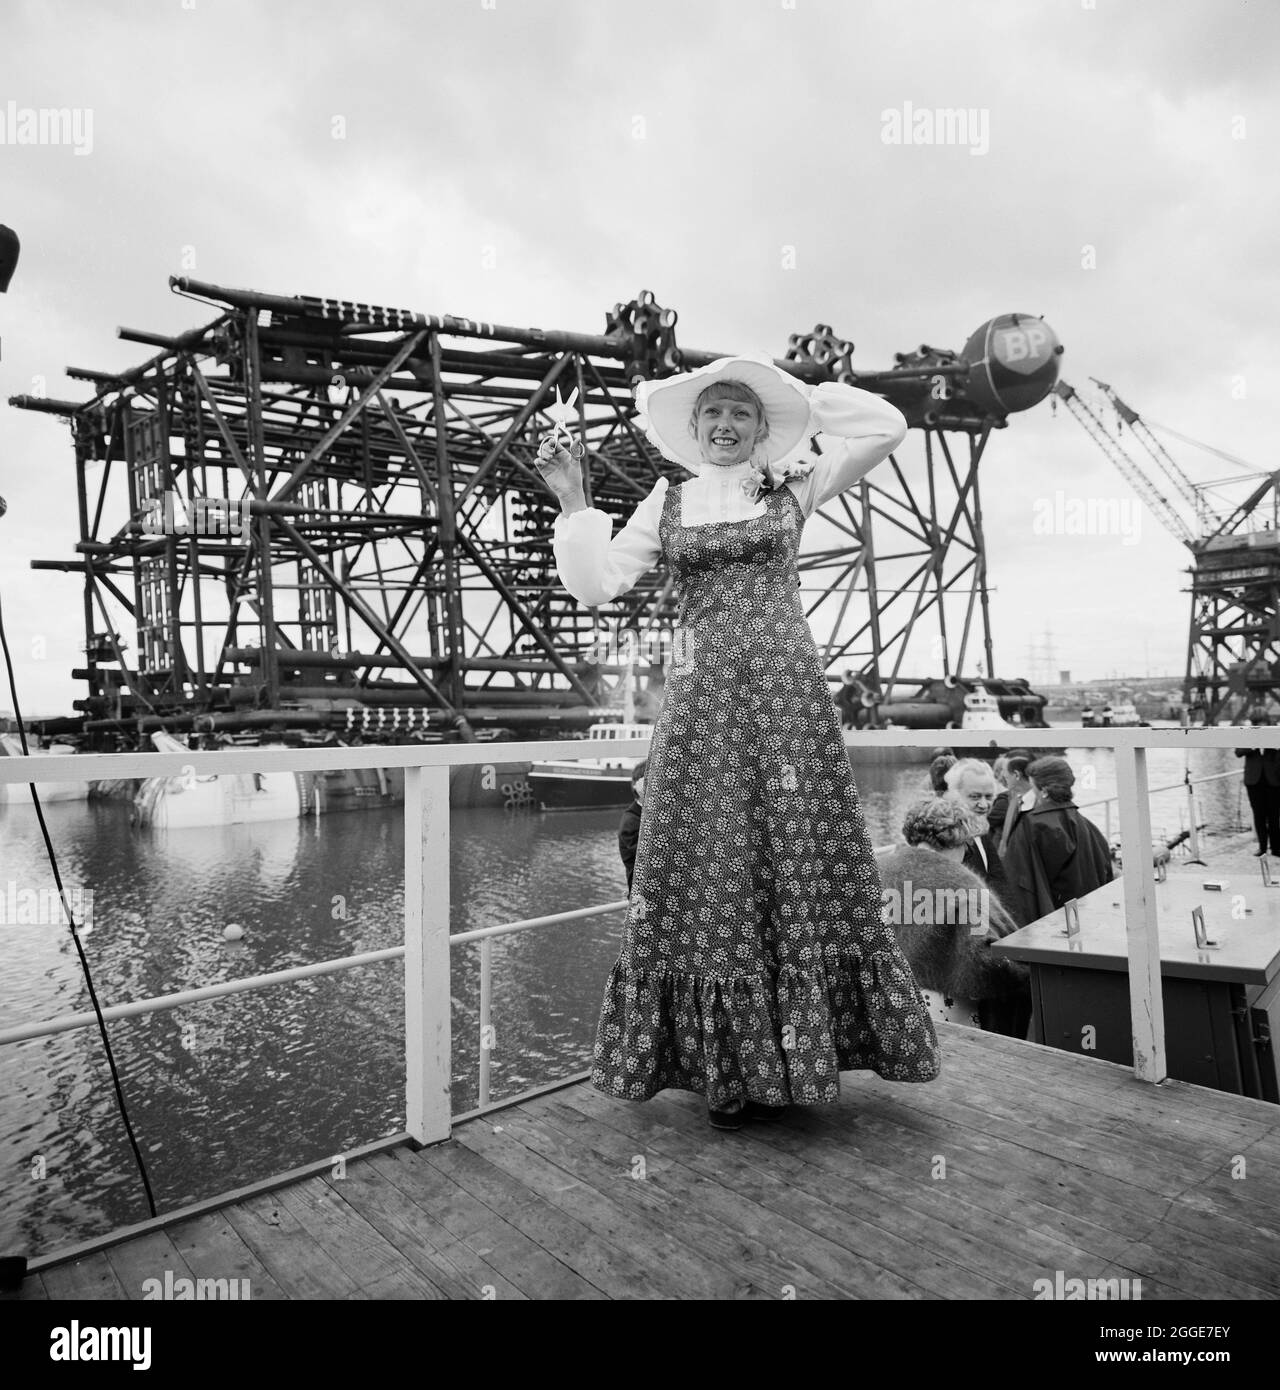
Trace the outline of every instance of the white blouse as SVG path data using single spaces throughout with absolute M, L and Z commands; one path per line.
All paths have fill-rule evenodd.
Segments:
M 669 480 L 660 478 L 617 536 L 612 538 L 612 519 L 604 511 L 590 507 L 554 520 L 553 552 L 561 584 L 586 607 L 597 607 L 628 591 L 661 557 L 659 526 Z M 896 408 L 876 394 L 844 384 L 832 382 L 819 384 L 810 391 L 811 418 L 817 432 L 844 440 L 843 447 L 823 440 L 823 452 L 807 476 L 784 483 L 795 493 L 806 519 L 822 504 L 854 485 L 901 443 L 907 432 L 906 420 Z M 727 467 L 704 464 L 701 473 L 678 485 L 682 524 L 689 526 L 748 520 L 766 513 L 764 501 L 750 501 L 740 486 L 752 471 L 749 461 Z

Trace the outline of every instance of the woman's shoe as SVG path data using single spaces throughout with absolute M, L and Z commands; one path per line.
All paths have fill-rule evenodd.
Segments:
M 1261 848 L 1254 851 L 1254 857 L 1261 857 L 1266 856 L 1267 852 L 1266 848 Z
M 756 1101 L 750 1100 L 746 1104 L 744 1113 L 747 1120 L 758 1121 L 771 1121 L 779 1119 L 788 1114 L 791 1108 L 789 1105 L 770 1105 Z
M 734 1109 L 716 1109 L 708 1105 L 708 1119 L 711 1127 L 721 1130 L 735 1131 L 741 1129 L 744 1121 L 745 1108 L 740 1105 Z

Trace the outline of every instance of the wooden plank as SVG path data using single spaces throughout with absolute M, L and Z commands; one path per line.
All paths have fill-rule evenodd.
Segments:
M 1275 1116 L 1269 1124 L 1265 1116 L 1245 1114 L 1202 1113 L 1184 1098 L 1163 1097 L 1163 1088 L 1130 1079 L 1128 1083 L 1100 1088 L 1093 1086 L 1087 1074 L 1052 1071 L 1037 1065 L 1039 1058 L 1027 1058 L 1034 1069 L 1037 1101 L 1053 1098 L 1065 1104 L 1053 1107 L 1060 1113 L 1084 1118 L 1120 1117 L 1146 1126 L 1153 1139 L 1163 1142 L 1182 1136 L 1206 1136 L 1220 1142 L 1229 1133 L 1238 1143 L 1251 1142 L 1275 1132 Z M 955 1049 L 962 1054 L 961 1067 L 965 1073 L 1012 1080 L 1024 1071 L 1016 1059 L 1003 1052 L 988 1052 L 968 1047 Z
M 281 1199 L 283 1195 L 278 1192 L 253 1198 L 226 1210 L 225 1218 L 291 1299 L 321 1299 L 344 1298 L 359 1286 L 341 1264 L 316 1242 Z
M 1143 1278 L 1144 1299 L 1148 1279 L 1180 1289 L 1181 1297 L 1198 1301 L 1217 1299 L 1246 1300 L 1274 1299 L 1276 1294 L 1208 1266 L 1183 1257 L 1175 1240 L 1171 1249 L 1145 1242 L 1135 1242 L 1123 1261 L 1117 1261 L 1114 1273 L 1123 1276 Z
M 536 1147 L 537 1133 L 528 1118 L 503 1111 L 501 1127 L 478 1122 L 455 1129 L 457 1143 L 517 1180 L 562 1215 L 573 1268 L 613 1300 L 700 1296 L 697 1285 L 682 1283 L 655 1258 L 644 1259 L 647 1244 L 656 1243 L 656 1232 L 629 1222 L 626 1213 L 568 1170 L 543 1157 Z
M 4 1295 L 4 1301 L 47 1301 L 50 1296 L 40 1273 L 26 1274 L 17 1293 Z
M 790 1244 L 771 1237 L 770 1228 L 778 1224 L 776 1216 L 753 1203 L 750 1195 L 738 1189 L 724 1194 L 718 1175 L 712 1177 L 656 1148 L 653 1134 L 639 1137 L 624 1130 L 608 1129 L 606 1139 L 593 1124 L 588 1138 L 576 1137 L 564 1113 L 557 1113 L 564 1140 L 575 1148 L 590 1146 L 619 1182 L 631 1183 L 664 1209 L 668 1232 L 683 1232 L 688 1245 L 703 1258 L 709 1271 L 719 1267 L 734 1277 L 734 1298 L 767 1298 L 802 1297 L 845 1298 L 881 1296 L 905 1298 L 929 1297 L 926 1290 L 868 1260 L 853 1257 L 823 1237 Z M 646 1164 L 646 1177 L 640 1182 L 625 1176 L 639 1147 Z M 727 1223 L 718 1206 L 725 1197 L 740 1207 L 737 1224 Z M 710 1138 L 712 1169 L 724 1135 Z M 588 1127 L 589 1117 L 577 1113 L 578 1130 Z
M 672 1165 L 669 1159 L 647 1156 L 645 1177 L 637 1177 L 633 1163 L 637 1141 L 625 1138 L 619 1145 L 615 1131 L 576 1111 L 551 1111 L 556 1096 L 501 1112 L 504 1128 L 514 1133 L 529 1153 L 539 1155 L 557 1171 L 577 1181 L 563 1200 L 590 1217 L 601 1211 L 615 1242 L 623 1242 L 658 1275 L 654 1288 L 681 1291 L 686 1296 L 700 1298 L 737 1298 L 755 1287 L 754 1273 L 739 1260 L 741 1244 L 648 1180 L 648 1170 L 659 1172 Z M 570 1115 L 574 1123 L 566 1128 L 561 1113 Z
M 1222 1207 L 1226 1207 L 1234 1221 L 1216 1226 L 1196 1215 L 1193 1206 L 1181 1201 L 1182 1193 L 1170 1193 L 1145 1233 L 1157 1247 L 1167 1239 L 1156 1233 L 1161 1220 L 1181 1230 L 1181 1234 L 1167 1237 L 1189 1265 L 1186 1287 L 1192 1291 L 1204 1287 L 1217 1287 L 1223 1274 L 1241 1283 L 1261 1280 L 1266 1284 L 1265 1272 L 1276 1260 L 1275 1238 L 1267 1228 L 1258 1226 L 1258 1208 L 1251 1201 L 1247 1182 L 1234 1184 L 1235 1191 L 1223 1192 L 1225 1155 L 1220 1150 L 1201 1156 L 1199 1182 L 1214 1182 Z M 1091 1152 L 1098 1155 L 1106 1146 L 1132 1148 L 1131 1144 L 1110 1132 L 1099 1130 L 1092 1136 L 1096 1142 Z M 1136 1200 L 1140 1184 L 1145 1186 L 1147 1168 L 1137 1163 L 1128 1185 Z M 1238 1238 L 1230 1248 L 1240 1251 L 1235 1266 L 1222 1254 L 1223 1238 L 1228 1234 Z M 1043 1189 L 1043 1176 L 1023 1196 L 1035 1198 Z M 1186 1188 L 1186 1176 L 1192 1176 L 1189 1163 L 1181 1187 Z M 1206 1173 L 1206 1166 L 1216 1165 L 1218 1170 Z
M 930 1087 L 932 1094 L 927 1099 L 912 1092 L 923 1088 L 897 1086 L 894 1097 L 905 1108 L 913 1108 L 949 1118 L 960 1128 L 967 1126 L 1022 1147 L 1039 1151 L 1167 1198 L 1175 1197 L 1194 1176 L 1148 1163 L 1140 1143 L 1114 1141 L 1106 1145 L 1081 1140 L 1079 1127 L 1050 1121 L 1033 1104 L 1027 1093 L 1032 1088 L 1025 1082 L 1010 1100 L 1009 1086 L 983 1085 L 971 1075 L 963 1080 L 964 1100 L 944 1098 L 944 1088 Z M 1202 1164 L 1203 1176 L 1208 1176 L 1208 1164 Z
M 1274 1234 L 1267 1249 L 1250 1248 L 1229 1238 L 1227 1223 L 1213 1235 L 1204 1235 L 1162 1223 L 1143 1237 L 1141 1248 L 1159 1252 L 1180 1262 L 1188 1292 L 1200 1289 L 1205 1270 L 1258 1290 L 1257 1297 L 1280 1297 L 1280 1234 Z M 1125 1263 L 1133 1263 L 1134 1253 L 1130 1252 L 1123 1258 Z
M 839 1175 L 809 1162 L 804 1154 L 789 1154 L 762 1141 L 768 1132 L 786 1127 L 787 1122 L 749 1126 L 733 1155 L 745 1164 L 758 1168 L 786 1191 L 798 1189 L 839 1208 L 841 1223 L 858 1222 L 906 1240 L 917 1252 L 914 1262 L 898 1266 L 905 1277 L 920 1280 L 916 1269 L 923 1251 L 956 1267 L 941 1289 L 956 1297 L 1026 1297 L 1032 1280 L 1041 1272 L 1040 1265 L 1027 1257 L 1028 1235 L 1021 1227 L 1014 1229 L 1001 1252 L 992 1240 L 990 1215 L 968 1208 L 974 1219 L 966 1228 L 960 1203 L 928 1210 L 926 1205 L 905 1200 L 916 1184 L 893 1166 L 893 1158 L 879 1167 L 879 1192 L 876 1179 L 877 1155 L 849 1126 L 847 1110 L 839 1139 L 845 1165 Z M 930 1153 L 917 1149 L 907 1162 L 918 1169 L 918 1181 L 937 1188 L 930 1177 Z M 680 1123 L 693 1138 L 702 1119 L 695 1107 L 679 1106 Z M 1055 1254 L 1069 1248 L 1055 1236 L 1046 1239 Z M 833 1239 L 839 1239 L 838 1229 L 827 1228 Z M 947 1220 L 939 1220 L 939 1210 L 946 1210 Z
M 348 1168 L 341 1195 L 388 1240 L 448 1298 L 456 1300 L 480 1298 L 485 1287 L 492 1287 L 497 1298 L 522 1300 L 526 1295 L 424 1210 L 370 1160 Z M 394 1164 L 394 1160 L 383 1158 L 378 1161 Z
M 645 1155 L 646 1170 L 644 1179 L 633 1177 L 633 1163 L 642 1142 L 632 1135 L 622 1135 L 586 1115 L 570 1110 L 575 1123 L 569 1129 L 540 1102 L 535 1113 L 522 1118 L 503 1112 L 503 1120 L 520 1130 L 521 1141 L 545 1155 L 565 1171 L 636 1212 L 636 1251 L 659 1261 L 663 1289 L 675 1286 L 682 1278 L 692 1285 L 689 1297 L 746 1299 L 763 1293 L 759 1260 L 770 1258 L 768 1250 L 748 1243 L 688 1203 L 681 1194 L 668 1191 L 651 1179 L 676 1165 L 672 1159 L 650 1152 Z M 806 1272 L 798 1267 L 789 1269 L 782 1283 L 793 1283 Z M 776 1262 L 766 1286 L 777 1288 Z
M 743 1162 L 734 1151 L 741 1143 L 741 1134 L 720 1135 L 693 1118 L 694 1108 L 682 1118 L 677 1107 L 667 1107 L 662 1096 L 640 1107 L 582 1090 L 568 1095 L 565 1104 L 612 1125 L 627 1141 L 638 1137 L 647 1152 L 678 1158 L 679 1162 L 648 1180 L 680 1193 L 691 1209 L 701 1211 L 726 1230 L 758 1244 L 799 1297 L 837 1297 L 846 1291 L 855 1297 L 965 1297 L 967 1288 L 977 1287 L 981 1296 L 1006 1297 L 1009 1290 L 914 1248 L 910 1241 L 860 1220 L 828 1202 L 794 1191 Z M 764 1291 L 773 1298 L 786 1296 L 777 1281 Z M 799 1273 L 787 1274 L 784 1261 L 798 1267 Z
M 1108 1260 L 1128 1249 L 1131 1242 L 1133 1217 L 1127 1208 L 1111 1202 L 1104 1211 L 1105 1220 L 1090 1219 L 1098 1214 L 1090 1202 L 1073 1200 L 1072 1194 L 1059 1192 L 1060 1205 L 1040 1200 L 1046 1188 L 1056 1185 L 1051 1170 L 1029 1176 L 1015 1170 L 998 1147 L 988 1153 L 960 1147 L 948 1138 L 942 1145 L 925 1147 L 906 1129 L 899 1134 L 866 1133 L 859 1124 L 855 1140 L 818 1129 L 799 1130 L 791 1125 L 760 1126 L 751 1137 L 758 1143 L 771 1145 L 831 1174 L 828 1180 L 846 1183 L 865 1178 L 864 1185 L 874 1192 L 891 1190 L 885 1171 L 900 1183 L 905 1176 L 927 1191 L 935 1187 L 951 1201 L 966 1204 L 992 1225 L 991 1241 L 1004 1249 L 1044 1249 L 1047 1254 L 1063 1246 L 1088 1254 L 1093 1260 Z M 945 1179 L 933 1181 L 932 1156 L 940 1151 L 946 1160 Z M 947 1224 L 956 1224 L 962 1213 L 940 1213 Z M 1088 1176 L 1080 1177 L 1078 1183 L 1088 1197 Z M 909 1205 L 921 1205 L 910 1197 L 898 1197 Z
M 1094 1226 L 1092 1237 L 1083 1223 L 1072 1222 L 1079 1250 L 1073 1253 L 1045 1251 L 1050 1267 L 1083 1273 L 1090 1258 L 1129 1260 L 1137 1242 L 1177 1253 L 1188 1273 L 1183 1288 L 1190 1293 L 1219 1274 L 1263 1288 L 1280 1288 L 1280 1237 L 1275 1232 L 1247 1231 L 1238 1222 L 1222 1221 L 1202 1234 L 1180 1229 L 1170 1221 L 1125 1223 L 1122 1208 L 1116 1229 L 1126 1234 L 1114 1234 Z M 1042 1175 L 1019 1191 L 1007 1191 L 997 1167 L 990 1182 L 966 1183 L 963 1163 L 949 1153 L 945 1187 L 977 1206 L 986 1206 L 992 1215 L 983 1229 L 991 1241 L 1008 1245 L 1017 1235 L 999 1220 L 1002 1206 L 1031 1227 L 1023 1244 L 1029 1250 L 1034 1247 L 1030 1233 L 1044 1208 L 1036 1199 L 1047 1183 Z M 793 1151 L 798 1148 L 803 1157 L 835 1167 L 845 1179 L 880 1189 L 886 1197 L 909 1205 L 912 1199 L 895 1193 L 865 1156 L 849 1157 L 847 1145 L 800 1135 L 791 1136 Z M 789 1146 L 786 1125 L 759 1126 L 752 1136 L 776 1146 Z M 1172 1212 L 1178 1203 L 1169 1203 Z
M 1086 1094 L 1099 1094 L 1107 1104 L 1123 1100 L 1135 1108 L 1160 1114 L 1181 1123 L 1239 1125 L 1257 1125 L 1273 1132 L 1280 1130 L 1280 1114 L 1271 1103 L 1168 1078 L 1157 1085 L 1138 1080 L 1129 1067 L 1051 1047 L 944 1023 L 935 1025 L 944 1046 L 944 1077 L 951 1061 L 1008 1056 L 1012 1072 L 1023 1074 L 1033 1069 L 1037 1078 L 1050 1075 L 1057 1079 L 1079 1078 Z
M 900 1153 L 902 1161 L 920 1164 L 923 1156 L 941 1153 L 947 1160 L 948 1183 L 982 1185 L 997 1193 L 1007 1191 L 1022 1211 L 1033 1202 L 1048 1230 L 1076 1231 L 1082 1244 L 1088 1236 L 1100 1254 L 1114 1247 L 1097 1234 L 1104 1230 L 1123 1246 L 1131 1237 L 1135 1221 L 1155 1224 L 1167 1210 L 1167 1201 L 1142 1192 L 1135 1203 L 1132 1185 L 1103 1177 L 1077 1165 L 1065 1165 L 1055 1154 L 1026 1149 L 980 1132 L 956 1127 L 941 1136 L 912 1127 L 915 1113 L 905 1108 L 887 1115 L 860 1113 L 856 1129 L 869 1148 Z M 805 1138 L 829 1140 L 844 1145 L 820 1119 L 801 1132 Z M 1027 1210 L 1027 1220 L 1035 1221 L 1035 1215 Z
M 131 1300 L 144 1300 L 146 1293 L 146 1285 L 149 1280 L 158 1279 L 164 1289 L 166 1273 L 171 1271 L 173 1279 L 195 1279 L 194 1275 L 166 1232 L 154 1231 L 109 1248 L 104 1253 Z
M 104 1253 L 99 1252 L 73 1261 L 49 1267 L 42 1272 L 46 1290 L 51 1300 L 104 1300 L 115 1301 L 126 1300 L 130 1297 L 113 1270 Z
M 387 1175 L 415 1201 L 434 1215 L 441 1224 L 529 1298 L 595 1296 L 595 1291 L 541 1248 L 504 1211 L 496 1211 L 458 1181 L 452 1173 L 428 1160 L 454 1145 L 450 1144 L 433 1146 L 416 1154 L 397 1153 Z M 500 1297 L 499 1286 L 494 1280 L 481 1287 L 481 1296 Z
M 1140 847 L 1138 852 L 1127 856 L 1122 880 L 1127 948 L 1134 1074 L 1140 1081 L 1159 1082 L 1167 1075 L 1159 929 L 1152 857 L 1143 848 L 1151 844 L 1151 818 L 1146 747 L 1113 749 L 1122 845 Z
M 285 1301 L 288 1295 L 244 1241 L 222 1211 L 189 1218 L 168 1228 L 166 1233 L 188 1268 L 195 1277 L 249 1279 L 251 1301 Z
M 339 1262 L 345 1274 L 361 1289 L 379 1287 L 400 1290 L 378 1296 L 437 1300 L 447 1297 L 391 1243 L 344 1200 L 342 1182 L 331 1185 L 318 1177 L 277 1194 L 281 1202 L 320 1246 Z
M 1238 1249 L 1265 1260 L 1275 1260 L 1277 1234 L 1245 1206 L 1242 1220 L 1222 1212 L 1198 1187 L 1171 1198 L 1154 1198 L 1133 1185 L 1100 1178 L 1089 1172 L 1042 1155 L 991 1142 L 966 1130 L 961 1137 L 947 1140 L 948 1184 L 968 1185 L 976 1180 L 1007 1196 L 1028 1221 L 1057 1226 L 1083 1246 L 1103 1255 L 1119 1257 L 1135 1238 L 1145 1238 L 1161 1224 L 1184 1230 L 1229 1249 Z M 901 1128 L 907 1156 L 920 1150 L 916 1131 L 864 1113 L 859 1118 L 859 1130 L 872 1129 L 878 1137 L 888 1131 L 888 1144 L 899 1142 L 892 1131 Z M 784 1142 L 789 1126 L 772 1142 Z M 983 1196 L 970 1194 L 970 1200 L 981 1203 Z M 813 1161 L 823 1161 L 819 1150 Z
M 578 1272 L 575 1242 L 584 1239 L 584 1229 L 479 1156 L 455 1142 L 423 1150 L 417 1157 L 481 1201 L 492 1213 L 496 1225 L 510 1227 L 524 1236 L 527 1242 L 519 1270 L 504 1266 L 509 1277 L 534 1298 L 604 1299 L 608 1297 L 586 1272 Z M 594 1268 L 594 1260 L 586 1261 Z

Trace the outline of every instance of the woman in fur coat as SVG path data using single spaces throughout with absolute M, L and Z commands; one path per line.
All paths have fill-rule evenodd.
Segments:
M 995 893 L 959 861 L 978 826 L 966 808 L 955 800 L 934 798 L 920 802 L 909 810 L 903 823 L 904 844 L 876 852 L 883 890 L 883 912 L 886 925 L 892 925 L 934 1020 L 957 1022 L 1025 1039 L 1030 1019 L 1029 973 L 1026 966 L 989 951 L 990 943 L 1017 930 L 1017 925 Z

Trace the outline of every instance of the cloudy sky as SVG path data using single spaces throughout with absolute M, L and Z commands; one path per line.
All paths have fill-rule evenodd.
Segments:
M 606 309 L 646 288 L 679 313 L 678 341 L 687 348 L 784 353 L 788 336 L 824 321 L 856 343 L 855 366 L 874 370 L 923 342 L 958 348 L 983 320 L 1009 310 L 1045 315 L 1064 343 L 1063 376 L 1082 387 L 1099 376 L 1147 417 L 1263 468 L 1272 466 L 1280 351 L 1277 335 L 1280 7 L 1270 0 L 374 0 L 357 5 L 320 0 L 6 0 L 0 54 L 0 219 L 23 238 L 22 264 L 0 307 L 0 398 L 36 390 L 76 400 L 90 393 L 63 375 L 66 364 L 109 370 L 143 361 L 147 350 L 115 339 L 117 325 L 177 333 L 213 316 L 166 287 L 171 272 L 278 293 L 328 295 L 535 326 L 601 333 Z M 1129 488 L 1071 417 L 1042 404 L 994 437 L 982 466 L 997 673 L 1030 675 L 1028 651 L 1051 631 L 1058 665 L 1081 677 L 1182 671 L 1185 662 L 1188 553 L 1147 513 L 1113 535 L 1042 534 L 1036 504 L 1133 499 Z M 83 638 L 78 578 L 30 571 L 29 559 L 71 557 L 77 533 L 69 430 L 60 420 L 0 408 L 0 595 L 27 713 L 68 711 Z M 984 114 L 981 145 L 886 144 L 886 113 L 963 107 Z M 9 112 L 45 106 L 79 112 L 78 141 L 58 147 L 21 144 Z M 1173 454 L 1197 481 L 1243 470 L 1171 441 Z

